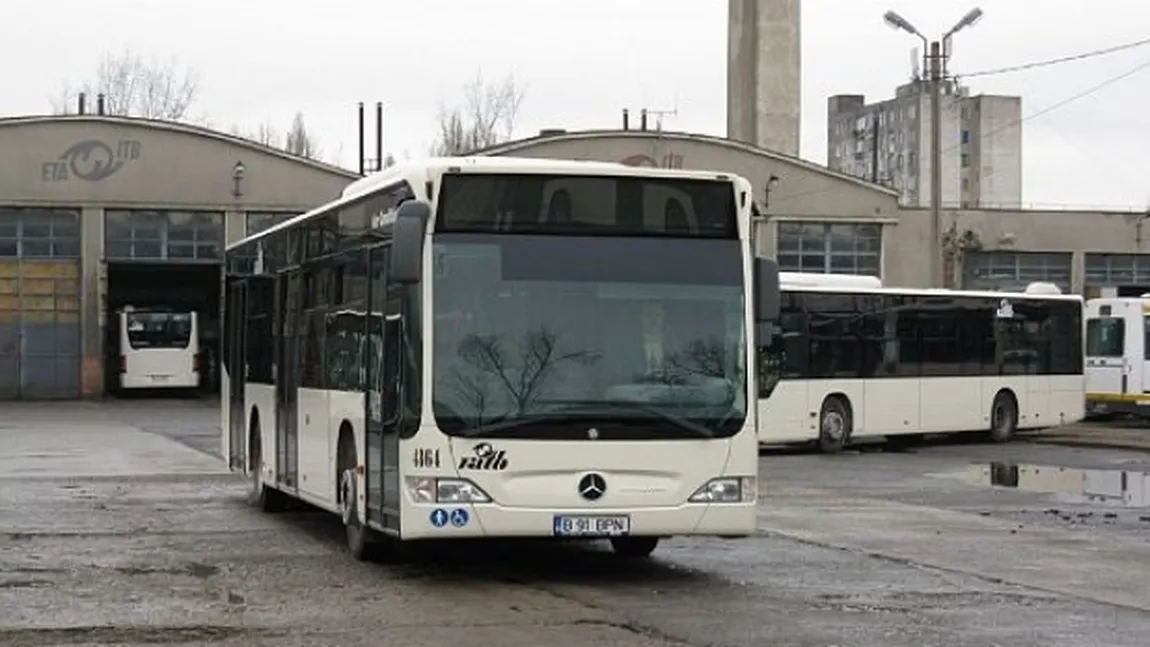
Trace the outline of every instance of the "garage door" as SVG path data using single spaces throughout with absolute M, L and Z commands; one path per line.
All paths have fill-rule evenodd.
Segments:
M 47 399 L 80 397 L 80 337 L 78 237 L 78 216 L 75 212 L 37 209 L 0 209 L 0 399 Z

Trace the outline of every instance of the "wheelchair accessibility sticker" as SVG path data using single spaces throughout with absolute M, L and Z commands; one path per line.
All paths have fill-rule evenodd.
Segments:
M 448 525 L 448 523 L 457 528 L 464 528 L 469 522 L 469 514 L 466 509 L 459 508 L 450 510 L 437 508 L 430 513 L 429 519 L 431 524 L 437 528 L 442 528 Z

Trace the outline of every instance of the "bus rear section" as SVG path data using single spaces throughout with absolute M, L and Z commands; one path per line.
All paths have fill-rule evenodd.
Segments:
M 198 331 L 198 320 L 195 312 L 178 312 L 147 310 L 126 310 L 119 313 L 119 383 L 121 389 L 190 389 L 198 387 L 200 382 Z
M 1150 298 L 1100 298 L 1087 301 L 1086 310 L 1086 357 L 1085 366 L 1087 390 L 1086 405 L 1087 415 L 1092 418 L 1104 418 L 1118 414 L 1137 415 L 1143 417 L 1150 415 L 1150 386 L 1146 377 L 1149 368 L 1146 339 L 1146 315 L 1150 308 Z

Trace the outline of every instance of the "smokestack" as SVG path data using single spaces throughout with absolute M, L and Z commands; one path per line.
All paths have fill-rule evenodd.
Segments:
M 105 115 L 105 93 L 97 93 L 97 115 Z
M 641 110 L 640 131 L 646 131 L 648 127 L 648 112 L 646 108 Z
M 799 155 L 801 120 L 801 0 L 729 0 L 728 14 L 727 105 L 727 138 L 788 155 Z
M 360 101 L 358 104 L 358 160 L 358 168 L 360 177 L 365 175 L 365 153 L 364 149 L 365 145 L 365 121 L 364 102 Z
M 77 99 L 78 114 L 83 116 L 86 112 L 86 93 L 80 92 Z
M 383 103 L 377 100 L 376 107 L 376 170 L 383 170 Z
M 625 132 L 629 130 L 629 111 L 626 107 L 622 111 L 622 128 Z

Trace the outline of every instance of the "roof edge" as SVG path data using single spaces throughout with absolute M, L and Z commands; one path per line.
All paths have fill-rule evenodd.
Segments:
M 520 151 L 536 144 L 558 142 L 603 139 L 610 137 L 632 137 L 644 139 L 662 139 L 706 143 L 722 146 L 735 150 L 765 157 L 835 179 L 841 180 L 897 198 L 900 194 L 896 190 L 876 184 L 854 176 L 836 171 L 798 157 L 781 153 L 736 140 L 704 134 L 673 131 L 614 130 L 586 130 L 544 134 L 502 143 L 474 151 L 470 155 L 498 155 Z
M 30 115 L 10 117 L 0 117 L 0 127 L 71 122 L 84 122 L 127 125 L 202 137 L 236 145 L 351 179 L 357 179 L 362 176 L 352 170 L 322 161 L 296 155 L 275 147 L 270 146 L 239 136 L 229 134 L 206 127 L 187 123 L 137 117 L 86 114 L 84 115 Z

